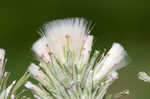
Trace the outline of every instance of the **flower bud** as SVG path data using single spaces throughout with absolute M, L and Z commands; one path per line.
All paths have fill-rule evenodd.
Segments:
M 48 88 L 50 87 L 51 88 L 50 80 L 49 79 L 45 73 L 40 69 L 40 67 L 32 63 L 29 67 L 28 70 L 31 74 L 33 77 L 34 78 L 37 80 L 43 85 Z
M 103 80 L 111 71 L 115 71 L 118 70 L 123 67 L 127 65 L 128 61 L 127 60 L 127 56 L 128 56 L 126 52 L 123 47 L 119 44 L 118 43 L 114 43 L 112 46 L 112 47 L 108 52 L 101 62 L 99 63 L 95 69 L 94 78 L 94 80 Z
M 44 61 L 48 63 L 49 62 L 51 62 L 50 55 L 51 57 L 52 52 L 50 52 L 50 49 L 47 41 L 45 37 L 43 37 L 41 38 L 33 44 L 32 50 L 34 51 L 39 58 L 44 60 Z

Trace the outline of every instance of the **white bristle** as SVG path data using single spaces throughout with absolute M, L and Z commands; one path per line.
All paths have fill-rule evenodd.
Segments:
M 93 36 L 88 36 L 85 42 L 82 50 L 83 60 L 83 64 L 87 64 L 89 58 L 91 53 L 92 46 L 93 40 Z

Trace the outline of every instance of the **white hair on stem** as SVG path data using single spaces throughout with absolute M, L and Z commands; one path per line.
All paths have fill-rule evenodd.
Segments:
M 84 58 L 83 59 L 83 64 L 87 64 L 89 58 L 91 53 L 92 46 L 93 40 L 93 36 L 88 36 L 83 47 L 82 52 L 84 53 L 82 53 Z

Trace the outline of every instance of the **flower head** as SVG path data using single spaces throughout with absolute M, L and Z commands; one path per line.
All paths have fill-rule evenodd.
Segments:
M 48 57 L 48 56 L 44 54 L 51 53 L 51 54 L 53 53 L 57 58 L 59 60 L 63 63 L 65 63 L 65 50 L 69 50 L 73 53 L 76 63 L 79 59 L 81 50 L 82 50 L 83 46 L 86 47 L 90 50 L 91 47 L 90 47 L 92 43 L 90 45 L 86 44 L 89 43 L 92 41 L 92 37 L 90 35 L 88 38 L 88 36 L 90 32 L 89 27 L 90 27 L 89 23 L 85 19 L 79 18 L 72 18 L 68 19 L 60 20 L 53 21 L 48 23 L 43 26 L 43 31 L 45 36 L 44 36 L 33 45 L 33 51 L 39 55 L 42 56 Z M 48 48 L 52 51 L 50 52 L 45 49 L 45 48 L 46 47 L 50 47 Z M 85 46 L 84 45 L 85 42 Z M 87 56 L 86 54 L 85 56 Z
M 40 83 L 40 87 L 29 82 L 26 83 L 25 86 L 32 91 L 35 97 L 47 99 L 47 96 L 51 96 L 52 98 L 59 99 L 89 99 L 87 98 L 94 99 L 103 99 L 104 95 L 106 94 L 107 90 L 114 80 L 119 79 L 117 71 L 118 70 L 127 65 L 126 57 L 128 56 L 126 52 L 122 46 L 118 43 L 114 43 L 112 47 L 105 56 L 101 58 L 100 52 L 95 50 L 92 54 L 93 37 L 90 33 L 90 25 L 88 21 L 82 18 L 67 18 L 69 19 L 56 20 L 49 22 L 43 26 L 43 31 L 44 35 L 42 35 L 40 39 L 34 43 L 32 48 L 33 50 L 39 58 L 40 63 L 38 65 L 32 64 L 30 65 L 28 70 L 34 79 L 35 79 Z M 40 93 L 44 94 L 42 97 Z

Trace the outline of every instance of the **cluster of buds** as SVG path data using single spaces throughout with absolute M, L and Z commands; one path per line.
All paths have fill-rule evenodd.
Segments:
M 104 53 L 101 54 L 100 51 L 92 51 L 93 37 L 90 33 L 92 28 L 91 23 L 86 20 L 82 18 L 70 18 L 68 19 L 56 20 L 45 24 L 41 30 L 42 33 L 42 37 L 34 43 L 32 49 L 35 53 L 40 62 L 40 63 L 36 65 L 32 63 L 29 67 L 28 71 L 32 76 L 35 79 L 39 82 L 40 85 L 34 84 L 29 81 L 25 84 L 25 87 L 31 90 L 35 98 L 40 99 L 103 99 L 109 87 L 114 80 L 118 79 L 118 75 L 117 71 L 128 64 L 128 56 L 126 52 L 122 46 L 118 43 L 114 43 L 111 48 L 106 54 Z
M 10 74 L 9 72 L 5 72 L 5 66 L 6 62 L 5 55 L 5 51 L 4 49 L 0 49 L 0 99 L 21 99 L 19 98 L 23 96 L 19 96 L 19 92 L 18 94 L 17 89 L 21 87 L 26 81 L 29 77 L 30 75 L 29 73 L 25 73 L 21 78 L 20 80 L 16 82 L 17 81 L 13 81 L 8 87 L 6 87 L 8 78 Z

